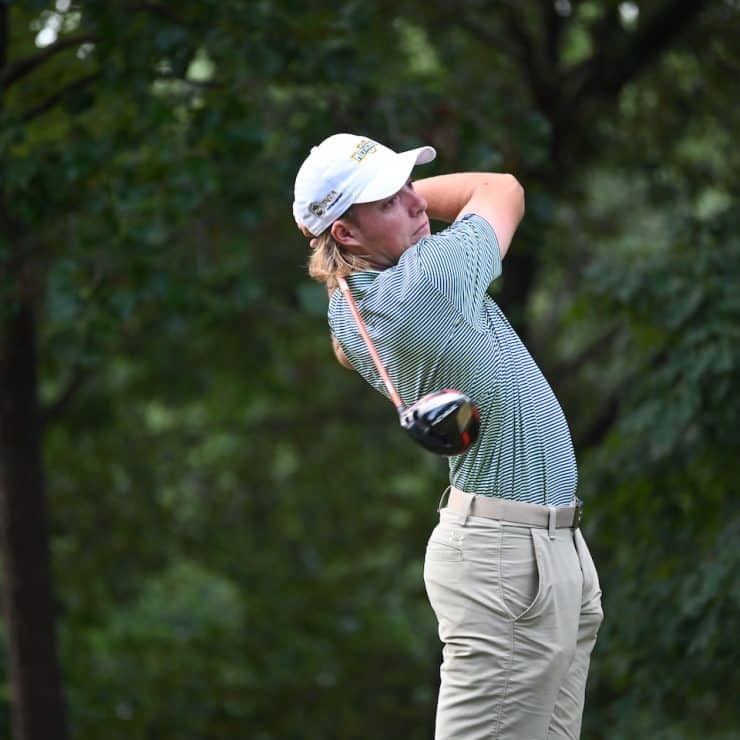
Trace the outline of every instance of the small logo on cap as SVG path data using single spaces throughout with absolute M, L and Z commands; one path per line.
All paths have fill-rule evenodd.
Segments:
M 352 153 L 351 158 L 356 160 L 358 162 L 362 162 L 365 157 L 377 149 L 377 144 L 374 142 L 363 138 L 356 146 L 356 150 Z
M 326 213 L 326 209 L 332 205 L 342 195 L 333 189 L 320 201 L 311 203 L 308 208 L 311 213 L 317 217 L 321 217 Z

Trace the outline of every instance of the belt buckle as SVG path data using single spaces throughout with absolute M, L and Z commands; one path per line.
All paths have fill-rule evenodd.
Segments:
M 580 499 L 576 498 L 576 503 L 572 526 L 573 529 L 579 529 L 583 518 L 583 508 L 584 504 Z

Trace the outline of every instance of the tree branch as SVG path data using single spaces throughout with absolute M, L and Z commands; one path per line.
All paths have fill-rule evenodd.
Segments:
M 60 394 L 58 398 L 42 409 L 41 416 L 42 426 L 46 427 L 59 419 L 70 404 L 80 389 L 91 374 L 91 370 L 78 367 L 74 372 L 67 385 Z
M 126 10 L 132 12 L 142 11 L 157 15 L 178 25 L 187 26 L 192 24 L 187 22 L 183 17 L 174 12 L 171 8 L 164 4 L 158 2 L 151 1 L 145 2 L 130 3 L 125 5 Z
M 544 44 L 547 60 L 552 69 L 559 70 L 561 45 L 565 26 L 565 18 L 558 13 L 556 9 L 556 3 L 551 0 L 545 3 L 544 14 L 545 42 Z
M 462 15 L 456 15 L 453 20 L 462 28 L 480 41 L 485 45 L 497 49 L 499 49 L 517 59 L 523 61 L 523 56 L 521 48 L 505 37 Z
M 561 363 L 551 370 L 548 375 L 552 377 L 554 385 L 558 385 L 563 382 L 570 376 L 576 372 L 582 365 L 600 356 L 613 342 L 620 332 L 620 328 L 614 327 L 596 339 L 586 347 L 576 356 Z
M 22 121 L 27 122 L 41 115 L 59 103 L 70 93 L 84 88 L 99 77 L 99 73 L 92 73 L 68 84 L 59 90 L 54 94 L 48 97 L 40 103 L 22 114 Z
M 620 387 L 612 394 L 588 427 L 575 441 L 575 446 L 580 453 L 587 449 L 597 446 L 606 438 L 619 416 L 620 406 L 624 387 Z
M 545 78 L 537 58 L 536 43 L 531 37 L 512 6 L 508 6 L 503 12 L 510 35 L 515 41 L 520 51 L 520 56 L 534 99 L 540 110 L 549 118 L 552 112 L 553 95 L 552 87 Z
M 221 90 L 226 88 L 226 84 L 224 82 L 217 80 L 195 80 L 182 76 L 170 74 L 161 74 L 156 78 L 162 81 L 170 81 L 185 84 L 192 88 L 204 90 Z
M 596 446 L 604 440 L 617 420 L 620 414 L 622 401 L 630 388 L 634 386 L 640 376 L 649 375 L 654 372 L 668 361 L 669 355 L 669 348 L 665 346 L 655 351 L 652 358 L 648 359 L 641 368 L 630 374 L 613 390 L 606 402 L 599 411 L 586 430 L 577 437 L 576 446 L 581 450 Z
M 636 76 L 646 67 L 703 11 L 709 0 L 698 0 L 688 3 L 683 0 L 666 0 L 662 6 L 656 11 L 633 33 L 622 31 L 614 32 L 617 15 L 613 10 L 609 15 L 611 31 L 611 43 L 600 44 L 598 51 L 579 69 L 573 72 L 577 75 L 582 75 L 582 80 L 568 105 L 575 108 L 584 98 L 611 96 L 619 92 L 623 86 Z M 600 30 L 606 39 L 606 29 L 603 25 Z
M 619 10 L 620 0 L 611 0 L 609 4 L 603 11 L 601 16 L 596 19 L 590 25 L 589 30 L 593 40 L 593 49 L 604 49 L 618 32 L 625 33 L 622 29 Z
M 97 35 L 85 33 L 62 38 L 38 52 L 7 66 L 0 74 L 0 87 L 7 88 L 30 73 L 58 53 L 70 47 L 78 46 L 84 43 L 91 43 L 97 41 Z
M 9 44 L 8 18 L 9 14 L 9 9 L 6 3 L 0 3 L 0 70 L 4 69 L 7 59 L 7 51 Z

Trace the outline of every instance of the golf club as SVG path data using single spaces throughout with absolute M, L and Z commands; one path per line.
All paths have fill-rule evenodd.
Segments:
M 393 403 L 398 411 L 401 426 L 418 444 L 435 453 L 448 456 L 462 453 L 474 443 L 478 436 L 480 419 L 478 409 L 470 398 L 460 391 L 445 389 L 427 394 L 410 406 L 405 407 L 386 370 L 362 320 L 348 284 L 344 278 L 339 277 L 338 282 L 343 295 L 349 306 L 367 348 Z

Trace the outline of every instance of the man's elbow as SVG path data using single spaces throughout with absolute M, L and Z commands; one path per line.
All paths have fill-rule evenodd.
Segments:
M 484 187 L 488 189 L 488 197 L 497 202 L 503 203 L 510 213 L 517 218 L 517 223 L 523 217 L 525 208 L 525 194 L 523 186 L 520 182 L 513 174 L 507 173 L 496 175 L 497 180 L 484 181 Z
M 519 180 L 512 174 L 508 174 L 509 184 L 513 209 L 517 217 L 518 222 L 522 221 L 525 211 L 525 192 L 523 187 Z

